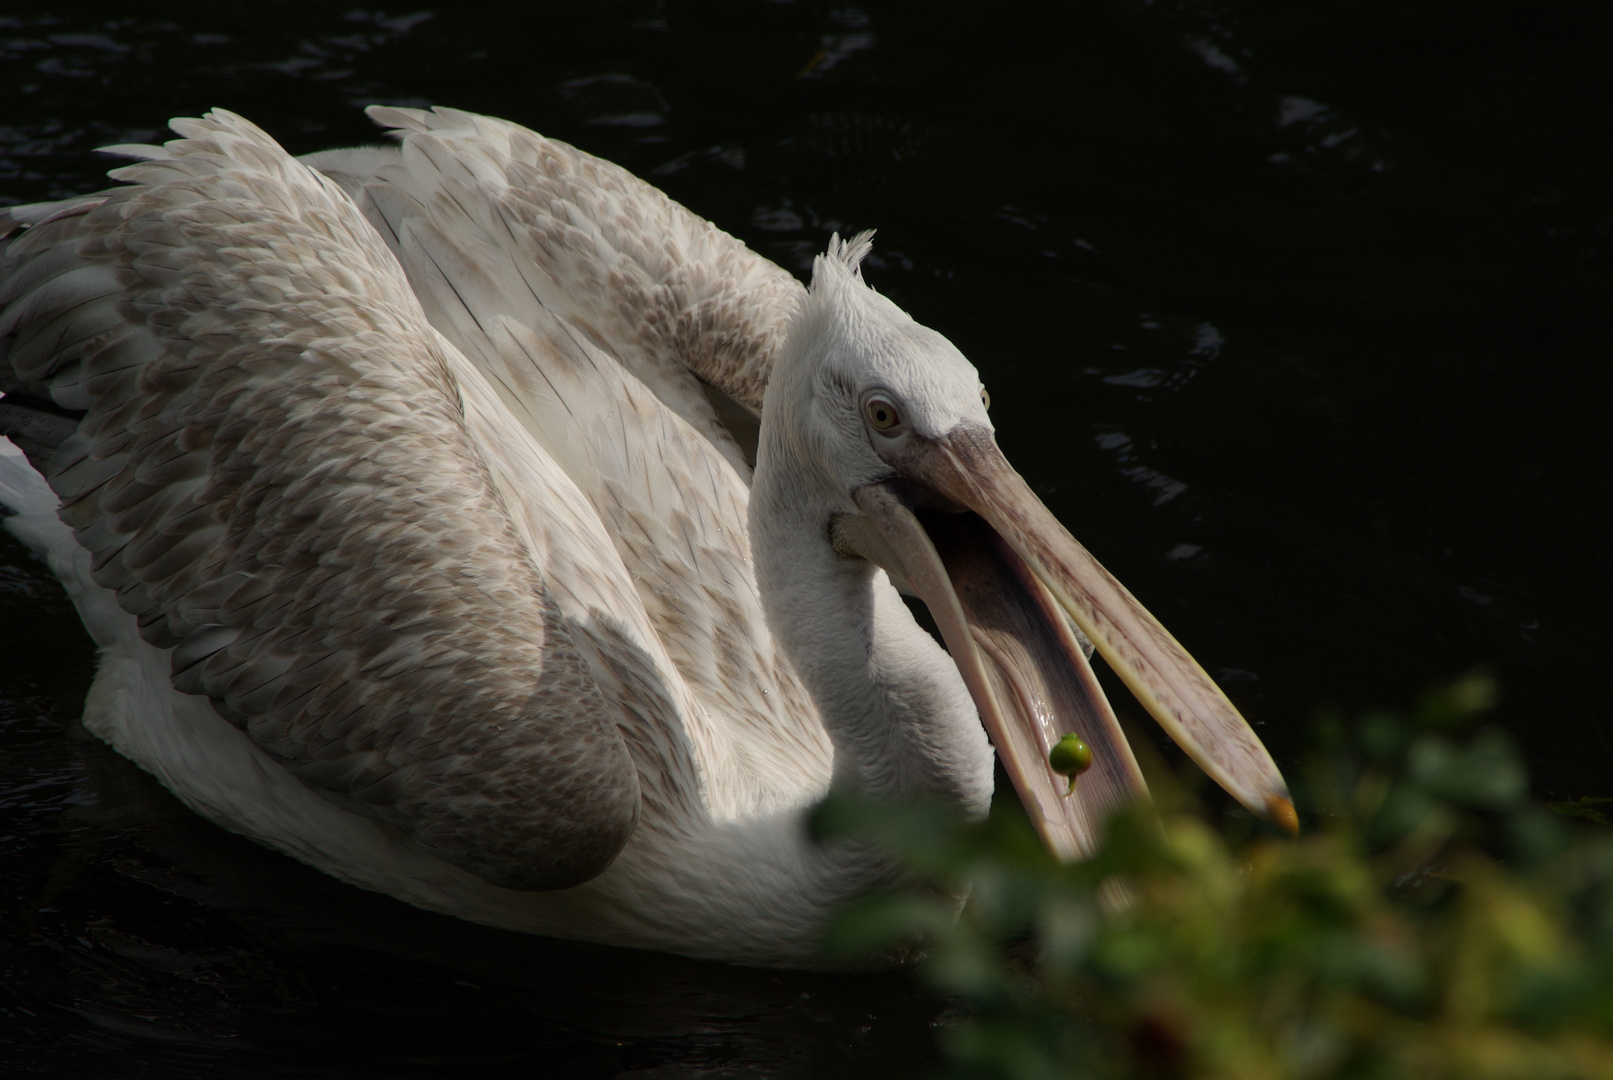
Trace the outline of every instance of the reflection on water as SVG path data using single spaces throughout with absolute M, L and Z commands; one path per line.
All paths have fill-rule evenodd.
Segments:
M 1285 765 L 1293 763 L 1315 704 L 1400 702 L 1425 681 L 1486 663 L 1506 694 L 1500 718 L 1526 745 L 1545 794 L 1607 794 L 1613 732 L 1601 721 L 1613 550 L 1598 478 L 1607 447 L 1610 145 L 1613 87 L 1605 58 L 1613 12 L 1562 0 L 1526 6 L 1111 2 L 1009 5 L 986 19 L 978 5 L 652 2 L 347 9 L 316 3 L 169 5 L 159 17 L 87 0 L 66 11 L 0 14 L 0 201 L 59 198 L 104 184 L 94 146 L 159 139 L 162 120 L 220 104 L 246 114 L 298 152 L 371 139 L 362 103 L 447 104 L 507 116 L 621 162 L 798 273 L 834 230 L 881 229 L 869 280 L 957 342 L 981 367 L 1006 450 L 1053 509 L 1223 682 Z M 930 1066 L 930 1023 L 945 1010 L 904 975 L 835 978 L 756 972 L 500 934 L 436 917 L 343 886 L 200 822 L 74 725 L 94 660 L 69 606 L 43 569 L 7 537 L 0 544 L 0 962 L 0 1072 L 44 1076 L 847 1075 L 916 1075 Z

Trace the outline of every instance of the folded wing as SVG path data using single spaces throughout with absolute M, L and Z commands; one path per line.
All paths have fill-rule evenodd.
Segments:
M 620 168 L 507 122 L 444 109 L 430 112 L 374 108 L 370 115 L 397 128 L 401 146 L 326 152 L 305 159 L 341 183 L 398 258 L 429 319 L 477 368 L 517 422 L 558 463 L 589 500 L 631 576 L 654 635 L 700 706 L 684 711 L 707 775 L 727 778 L 706 790 L 707 807 L 721 818 L 755 811 L 758 798 L 799 801 L 802 792 L 820 790 L 830 771 L 830 743 L 792 667 L 774 648 L 755 584 L 747 520 L 749 470 L 699 387 L 702 380 L 755 405 L 801 285 L 785 272 Z
M 399 150 L 331 151 L 305 159 L 342 182 L 395 251 L 423 241 L 422 222 L 455 226 L 451 242 L 434 250 L 443 277 L 474 293 L 487 280 L 518 285 L 537 302 L 618 361 L 748 475 L 742 459 L 700 387 L 703 382 L 758 413 L 773 358 L 805 288 L 786 271 L 620 167 L 509 122 L 445 108 L 430 111 L 373 106 L 367 112 L 400 140 Z M 468 239 L 477 232 L 492 242 L 478 245 Z
M 171 651 L 174 687 L 201 696 L 309 787 L 352 810 L 399 827 L 418 845 L 495 883 L 520 888 L 559 888 L 597 875 L 631 837 L 640 815 L 639 777 L 597 678 L 598 650 L 577 643 L 544 572 L 555 561 L 596 565 L 627 593 L 625 573 L 596 520 L 568 478 L 536 448 L 524 449 L 522 482 L 555 519 L 538 528 L 512 515 L 466 421 L 468 364 L 428 323 L 395 260 L 348 198 L 246 121 L 221 111 L 173 125 L 184 138 L 115 173 L 130 186 L 56 208 L 8 243 L 0 269 L 0 329 L 14 383 L 46 387 L 61 407 L 85 411 L 77 429 L 43 462 L 66 521 L 92 556 L 95 579 L 138 619 L 145 640 Z

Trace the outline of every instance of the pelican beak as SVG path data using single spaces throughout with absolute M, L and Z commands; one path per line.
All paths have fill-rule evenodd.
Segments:
M 936 440 L 912 436 L 884 456 L 902 479 L 865 486 L 853 494 L 869 525 L 848 531 L 847 542 L 902 580 L 927 604 L 1031 819 L 1052 851 L 1065 859 L 1091 852 L 1109 813 L 1147 794 L 1139 768 L 1070 625 L 1072 621 L 1173 739 L 1212 777 L 1252 812 L 1294 832 L 1298 821 L 1285 783 L 1265 747 L 1225 695 L 1182 647 L 1064 528 L 1006 461 L 988 428 L 964 424 Z M 1093 761 L 1071 790 L 1048 763 L 1048 754 L 1061 735 L 1076 732 L 1091 748 Z

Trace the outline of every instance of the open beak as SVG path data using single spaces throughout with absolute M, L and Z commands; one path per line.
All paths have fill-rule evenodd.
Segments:
M 852 493 L 867 522 L 836 523 L 837 540 L 885 568 L 920 596 L 932 613 L 1004 765 L 1041 836 L 1060 858 L 1073 858 L 1093 850 L 1105 819 L 1117 808 L 1148 795 L 1136 761 L 1069 625 L 1073 621 L 1141 702 L 1191 758 L 1248 809 L 1293 833 L 1299 824 L 1285 782 L 1260 740 L 1215 683 L 1161 625 L 1058 522 L 1011 467 L 985 427 L 962 426 L 936 440 L 913 437 L 886 457 L 902 477 L 898 481 L 868 485 Z M 1063 735 L 1074 732 L 1092 751 L 1092 764 L 1068 792 L 1066 780 L 1049 765 L 1048 754 Z

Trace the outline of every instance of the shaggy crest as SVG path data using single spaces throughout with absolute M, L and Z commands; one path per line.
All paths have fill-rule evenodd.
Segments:
M 838 233 L 832 235 L 825 253 L 815 258 L 810 293 L 811 300 L 821 303 L 831 294 L 837 294 L 853 288 L 860 292 L 868 288 L 861 273 L 861 263 L 871 253 L 874 230 L 866 230 L 849 239 L 842 239 Z
M 809 351 L 821 356 L 821 347 L 830 342 L 862 337 L 870 325 L 888 324 L 890 320 L 909 321 L 904 311 L 865 283 L 860 266 L 872 250 L 873 230 L 866 230 L 848 239 L 832 234 L 826 252 L 815 257 L 811 285 L 789 332 L 799 347 L 812 343 L 818 347 Z
M 865 257 L 871 253 L 873 240 L 876 230 L 865 230 L 846 240 L 842 240 L 838 233 L 832 234 L 827 250 L 826 257 L 841 263 L 856 276 L 861 277 L 860 266 Z

